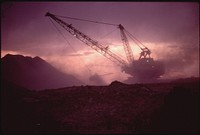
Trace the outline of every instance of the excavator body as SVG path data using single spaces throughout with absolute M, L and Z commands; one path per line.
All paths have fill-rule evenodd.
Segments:
M 154 78 L 158 78 L 165 73 L 165 67 L 163 62 L 161 61 L 156 60 L 158 61 L 156 61 L 152 58 L 142 58 L 138 60 L 135 60 L 128 66 L 123 67 L 122 69 L 125 73 L 129 74 L 135 78 L 139 79 L 140 80 L 147 78 L 151 79 Z

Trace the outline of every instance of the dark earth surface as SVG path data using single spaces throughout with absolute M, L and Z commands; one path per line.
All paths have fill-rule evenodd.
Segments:
M 119 133 L 123 134 L 148 133 L 199 133 L 199 78 L 187 78 L 164 83 L 128 84 L 130 85 L 115 81 L 107 86 L 76 86 L 57 89 L 50 89 L 39 91 L 32 91 L 5 80 L 1 80 L 1 132 L 4 134 L 16 133 L 37 134 L 41 134 L 45 133 L 54 134 L 65 134 L 69 133 L 94 134 L 112 134 Z

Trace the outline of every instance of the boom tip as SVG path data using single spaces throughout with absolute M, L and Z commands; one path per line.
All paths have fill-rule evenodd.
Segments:
M 50 16 L 51 15 L 48 11 L 45 15 L 46 16 Z

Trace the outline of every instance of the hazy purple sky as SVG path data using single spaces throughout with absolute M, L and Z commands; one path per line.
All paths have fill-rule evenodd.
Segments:
M 79 75 L 86 70 L 86 66 L 92 67 L 91 72 L 102 74 L 114 71 L 118 71 L 119 68 L 113 67 L 113 63 L 102 56 L 97 54 L 91 49 L 76 39 L 66 32 L 64 33 L 68 41 L 68 44 L 56 30 L 50 21 L 45 15 L 47 11 L 58 15 L 76 17 L 90 20 L 101 21 L 118 24 L 122 24 L 126 29 L 151 49 L 157 59 L 162 59 L 166 61 L 169 71 L 168 76 L 172 75 L 172 73 L 178 76 L 183 76 L 187 74 L 186 76 L 198 76 L 199 72 L 198 68 L 199 60 L 199 4 L 191 2 L 13 2 L 7 3 L 2 3 L 1 28 L 1 48 L 2 55 L 8 52 L 16 52 L 26 55 L 39 56 L 45 59 L 61 70 L 72 73 L 79 76 L 86 76 L 84 75 Z M 107 42 L 119 44 L 121 42 L 119 30 L 117 30 L 112 34 L 105 38 L 101 38 L 116 27 L 63 19 L 65 21 L 71 24 L 79 30 L 95 39 L 99 40 L 103 42 Z M 118 78 L 123 78 L 120 72 L 118 75 L 114 75 L 106 81 Z M 113 46 L 114 50 L 117 51 L 117 47 L 122 46 L 121 44 L 117 46 Z M 137 51 L 135 51 L 133 56 L 137 57 Z M 95 64 L 100 65 L 104 65 L 104 67 L 96 66 Z M 84 61 L 82 63 L 78 62 L 80 59 Z M 69 42 L 73 47 L 73 49 L 69 46 Z M 78 67 L 75 69 L 71 69 L 74 67 Z M 108 68 L 110 64 L 110 69 Z

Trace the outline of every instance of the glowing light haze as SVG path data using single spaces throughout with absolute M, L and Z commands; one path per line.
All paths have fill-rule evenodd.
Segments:
M 58 32 L 50 21 L 48 17 L 45 17 L 46 12 L 50 12 L 57 15 L 68 16 L 85 19 L 112 23 L 117 24 L 121 24 L 131 33 L 136 37 L 152 51 L 152 56 L 156 59 L 160 59 L 164 60 L 166 64 L 167 72 L 163 77 L 168 78 L 199 76 L 199 7 L 198 3 L 192 2 L 4 2 L 1 6 L 2 13 L 1 20 L 1 57 L 8 53 L 34 56 L 38 56 L 44 59 L 56 67 L 64 72 L 69 73 L 88 83 L 92 82 L 88 79 L 93 75 L 98 74 L 104 82 L 109 83 L 114 80 L 122 81 L 127 79 L 128 75 L 121 73 L 121 69 L 113 63 L 72 36 L 57 25 L 65 36 L 68 42 Z M 114 26 L 110 26 L 66 19 L 62 19 L 67 23 L 71 24 L 79 30 L 89 36 L 101 42 L 110 43 L 109 48 L 113 51 L 125 58 L 119 30 Z M 139 48 L 129 39 L 134 55 L 135 59 L 137 59 L 139 55 Z M 104 36 L 114 30 L 116 31 L 105 37 Z

